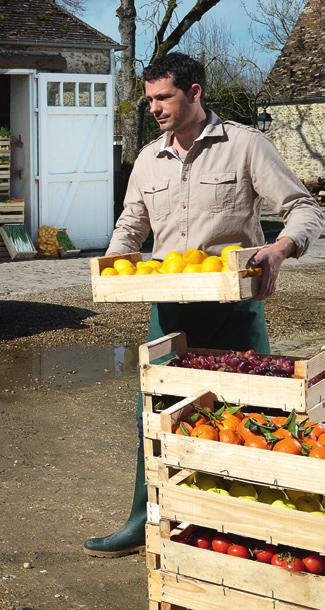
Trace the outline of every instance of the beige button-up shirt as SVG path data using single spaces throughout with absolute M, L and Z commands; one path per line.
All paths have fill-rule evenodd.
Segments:
M 305 252 L 310 242 L 320 235 L 324 222 L 322 211 L 304 186 L 284 163 L 270 140 L 255 129 L 230 121 L 223 121 L 212 112 L 208 116 L 208 123 L 182 161 L 169 145 L 171 134 L 164 134 L 141 150 L 130 177 L 122 214 L 118 220 L 109 247 L 110 251 L 123 253 L 139 250 L 152 228 L 154 239 L 153 257 L 161 259 L 171 250 L 184 251 L 188 248 L 198 248 L 217 255 L 223 246 L 229 244 L 240 244 L 244 247 L 261 245 L 265 242 L 259 219 L 261 198 L 265 199 L 271 209 L 282 217 L 285 226 L 278 237 L 288 236 L 295 241 L 297 258 Z

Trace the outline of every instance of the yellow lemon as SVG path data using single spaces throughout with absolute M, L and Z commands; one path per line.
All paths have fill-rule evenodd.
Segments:
M 137 262 L 136 263 L 136 268 L 138 269 L 146 266 L 147 263 L 144 261 L 139 261 Z
M 162 263 L 160 261 L 154 260 L 147 260 L 145 264 L 153 269 L 158 269 L 161 265 Z
M 192 273 L 201 272 L 202 268 L 202 265 L 200 264 L 188 263 L 183 270 L 183 273 Z
M 118 275 L 133 275 L 137 272 L 136 271 L 135 267 L 129 267 L 127 266 L 118 271 Z
M 101 271 L 101 276 L 110 276 L 117 275 L 117 271 L 113 268 L 109 267 L 105 268 Z
M 227 263 L 228 259 L 228 252 L 235 250 L 241 250 L 242 248 L 241 246 L 237 245 L 230 245 L 225 247 L 224 247 L 221 252 L 221 257 L 224 263 Z
M 148 267 L 140 267 L 138 268 L 137 269 L 135 275 L 144 275 L 151 274 L 153 270 Z
M 202 272 L 219 272 L 222 270 L 223 266 L 223 262 L 220 256 L 209 256 L 203 260 L 202 265 Z
M 192 249 L 190 248 L 185 251 L 183 255 L 184 261 L 185 259 L 186 264 L 200 264 L 206 258 L 206 254 L 201 250 L 196 249 Z
M 182 255 L 180 252 L 176 251 L 170 251 L 164 258 L 164 264 L 173 260 L 177 260 L 182 261 L 183 259 Z
M 164 267 L 163 273 L 172 273 L 172 274 L 176 273 L 180 273 L 183 271 L 185 264 L 182 259 L 183 258 L 175 258 L 163 263 L 163 269 Z M 161 271 L 161 268 L 158 270 Z
M 130 261 L 126 259 L 118 259 L 116 260 L 115 260 L 113 265 L 117 272 L 119 273 L 123 270 L 128 269 L 133 269 L 135 273 L 135 268 L 131 261 Z

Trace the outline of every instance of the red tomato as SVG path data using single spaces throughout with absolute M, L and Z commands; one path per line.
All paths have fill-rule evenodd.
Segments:
M 257 561 L 270 564 L 273 556 L 276 554 L 277 548 L 276 546 L 268 544 L 267 544 L 262 548 L 256 548 L 253 550 L 253 554 Z
M 216 534 L 213 538 L 211 542 L 211 546 L 213 551 L 226 554 L 229 547 L 232 543 L 230 539 L 220 534 Z
M 280 568 L 286 567 L 286 563 L 284 559 L 283 558 L 283 554 L 279 553 L 276 553 L 272 558 L 271 560 L 271 564 L 278 567 L 282 567 Z
M 311 553 L 302 559 L 302 561 L 304 565 L 308 572 L 310 572 L 314 574 L 320 574 L 324 572 L 325 572 L 325 557 L 321 557 L 319 554 L 314 552 L 315 553 Z
M 305 567 L 303 562 L 300 558 L 295 556 L 290 553 L 277 553 L 272 557 L 271 564 L 286 569 L 290 571 L 304 571 Z
M 203 534 L 195 536 L 194 542 L 194 546 L 195 546 L 202 549 L 209 549 L 211 546 L 211 541 L 209 537 Z
M 250 559 L 251 557 L 249 550 L 245 546 L 238 544 L 231 544 L 228 548 L 226 553 L 232 556 L 243 558 Z

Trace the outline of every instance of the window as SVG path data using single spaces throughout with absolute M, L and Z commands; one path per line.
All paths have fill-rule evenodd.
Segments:
M 63 105 L 66 106 L 74 106 L 76 105 L 75 84 L 76 83 L 68 82 L 64 82 L 63 85 Z
M 104 83 L 95 83 L 94 88 L 94 105 L 97 107 L 104 107 L 107 105 L 106 98 L 106 84 Z
M 80 83 L 79 86 L 79 106 L 91 106 L 91 84 L 89 83 Z
M 59 106 L 60 104 L 60 83 L 58 82 L 48 82 L 47 85 L 47 100 L 48 106 Z

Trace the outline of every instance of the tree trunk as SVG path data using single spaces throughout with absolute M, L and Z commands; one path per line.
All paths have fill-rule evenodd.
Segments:
M 134 0 L 121 0 L 116 14 L 119 20 L 119 30 L 121 38 L 121 43 L 124 47 L 121 58 L 121 85 L 122 89 L 121 120 L 121 124 L 123 137 L 122 150 L 122 163 L 133 164 L 138 152 L 136 133 L 137 133 L 136 84 L 135 59 L 135 40 L 136 26 L 135 22 L 136 16 L 136 12 Z

